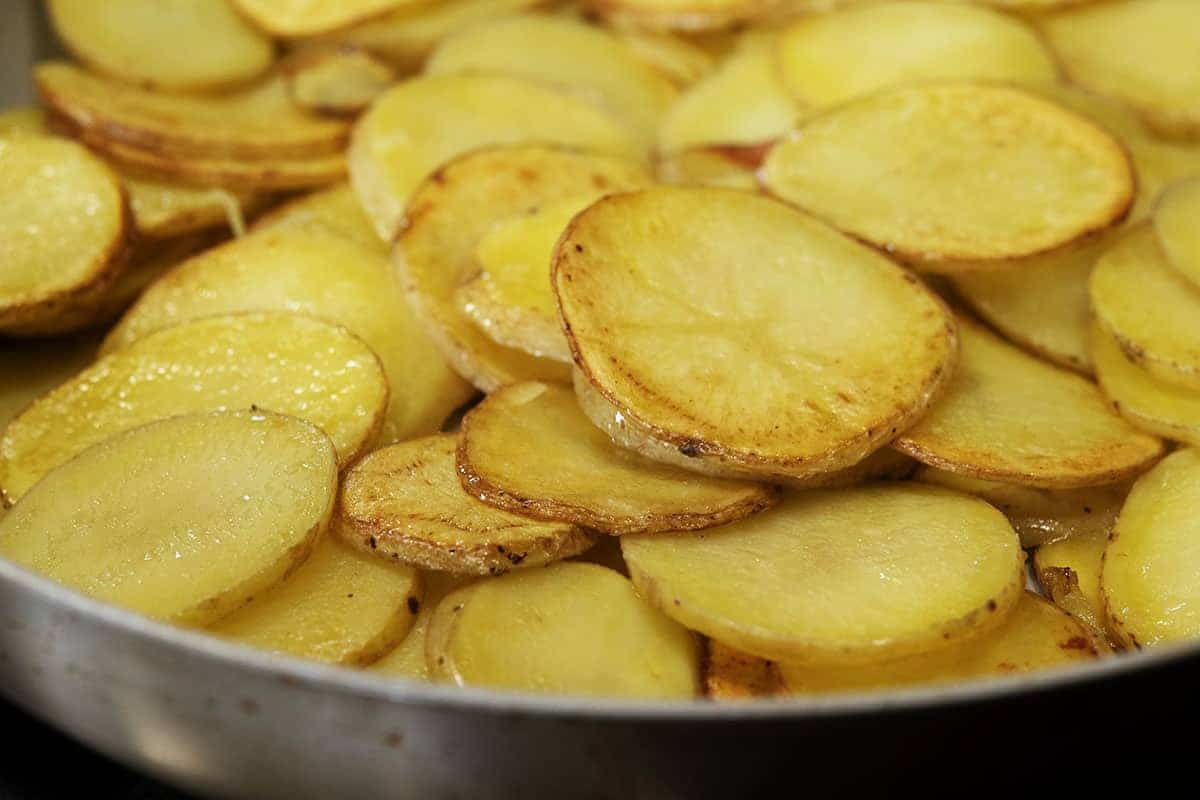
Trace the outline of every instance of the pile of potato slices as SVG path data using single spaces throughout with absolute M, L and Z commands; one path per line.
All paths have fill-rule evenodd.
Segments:
M 39 106 L 0 110 L 0 556 L 106 602 L 248 646 L 400 678 L 519 691 L 634 698 L 739 700 L 884 690 L 1058 669 L 1200 636 L 1200 362 L 1200 4 L 1192 0 L 389 0 L 46 0 L 47 13 L 69 57 L 35 67 Z

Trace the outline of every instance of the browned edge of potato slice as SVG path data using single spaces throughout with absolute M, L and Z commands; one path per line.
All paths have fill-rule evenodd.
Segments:
M 784 693 L 784 685 L 776 663 L 737 650 L 707 637 L 704 641 L 704 649 L 702 665 L 704 690 L 707 699 L 719 701 L 735 701 L 778 696 Z

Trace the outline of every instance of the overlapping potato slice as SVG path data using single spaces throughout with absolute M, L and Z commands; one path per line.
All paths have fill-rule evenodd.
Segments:
M 91 362 L 99 343 L 87 335 L 53 340 L 40 340 L 36 343 L 0 341 L 0 426 L 5 426 L 41 395 L 71 377 Z
M 355 115 L 363 110 L 396 80 L 396 72 L 391 66 L 364 50 L 351 47 L 319 48 L 311 52 L 302 53 L 288 66 L 287 77 L 292 100 L 300 107 L 318 113 L 337 115 Z
M 225 0 L 103 0 L 50 0 L 47 4 L 56 32 L 68 48 L 92 69 L 134 84 L 175 91 L 217 88 L 253 79 L 269 67 L 274 56 L 272 42 L 240 17 Z
M 347 27 L 407 6 L 419 6 L 419 0 L 230 0 L 236 8 L 262 30 L 276 37 L 294 37 L 309 36 Z
M 1033 556 L 1034 573 L 1041 587 L 1057 606 L 1089 626 L 1101 641 L 1106 639 L 1103 602 L 1100 592 L 1100 579 L 1103 555 L 1111 530 L 1110 525 L 1105 528 L 1099 527 L 1077 530 L 1070 536 L 1038 547 Z
M 336 451 L 323 432 L 305 421 L 265 412 L 235 412 L 173 417 L 108 438 L 52 472 L 0 519 L 0 555 L 92 597 L 185 626 L 211 624 L 276 584 L 306 558 L 330 519 L 337 486 Z
M 830 14 L 802 16 L 781 34 L 778 53 L 780 74 L 784 84 L 802 106 L 829 106 L 891 86 L 942 79 L 975 79 L 1022 83 L 1052 82 L 1058 77 L 1055 65 L 1035 32 L 1017 19 L 984 7 L 940 2 L 896 2 L 847 8 Z
M 358 202 L 357 197 L 347 182 L 326 189 L 306 194 L 282 205 L 258 218 L 252 227 L 252 232 L 276 228 L 326 231 L 351 240 L 384 256 L 388 253 L 387 245 L 378 237 Z
M 467 316 L 457 290 L 480 275 L 476 247 L 495 226 L 550 204 L 590 194 L 624 191 L 650 185 L 653 180 L 639 164 L 618 158 L 535 145 L 483 149 L 463 155 L 442 167 L 413 193 L 407 222 L 394 251 L 395 264 L 412 308 L 445 357 L 456 370 L 485 392 L 521 380 L 569 381 L 569 369 L 561 363 L 498 344 Z
M 1031 592 L 1025 592 L 1010 615 L 993 631 L 961 645 L 903 659 L 856 667 L 832 669 L 780 664 L 779 669 L 784 684 L 789 691 L 802 694 L 857 691 L 995 677 L 1067 666 L 1096 658 L 1099 654 L 1090 631 L 1078 621 Z
M 604 198 L 577 217 L 559 243 L 553 280 L 569 342 L 584 378 L 618 413 L 585 401 L 584 411 L 619 443 L 651 458 L 701 471 L 808 478 L 854 465 L 920 418 L 949 379 L 957 353 L 954 322 L 940 300 L 909 274 L 881 256 L 807 216 L 769 198 L 732 190 L 665 187 Z M 902 349 L 887 346 L 898 339 L 909 343 Z
M 1196 176 L 1180 183 L 1164 194 L 1154 214 L 1153 223 L 1156 234 L 1169 263 L 1195 285 L 1200 287 L 1200 168 Z
M 901 657 L 945 646 L 996 628 L 1018 600 L 1024 580 L 1023 556 L 1018 538 L 1002 513 L 974 497 L 923 484 L 907 483 L 842 490 L 819 490 L 794 494 L 774 509 L 725 527 L 696 532 L 624 536 L 620 542 L 630 573 L 642 596 L 682 623 L 728 645 L 760 657 L 812 664 L 856 664 Z
M 783 689 L 782 679 L 778 667 L 775 663 L 736 650 L 711 639 L 705 639 L 704 677 L 703 678 L 705 696 L 714 700 L 742 700 L 760 697 L 771 697 L 781 694 Z
M 419 601 L 419 609 L 407 633 L 397 646 L 369 666 L 372 671 L 390 676 L 429 681 L 433 679 L 426 660 L 426 641 L 429 622 L 442 599 L 465 583 L 462 577 L 442 572 L 419 572 L 422 591 Z
M 439 605 L 428 629 L 427 656 L 431 672 L 440 679 L 465 686 L 472 685 L 514 690 L 621 697 L 692 698 L 699 692 L 699 647 L 693 635 L 639 598 L 631 583 L 616 572 L 591 564 L 563 563 L 474 583 L 449 595 Z
M 963 349 L 958 371 L 944 397 L 912 428 L 900 434 L 893 447 L 926 464 L 966 476 L 1036 487 L 1062 489 L 1114 483 L 1144 470 L 1163 454 L 1163 443 L 1155 437 L 1142 433 L 1112 411 L 1096 386 L 1080 376 L 1041 361 L 1000 340 L 977 323 L 960 316 L 958 326 Z
M 728 28 L 765 19 L 776 8 L 783 4 L 778 0 L 586 0 L 587 6 L 618 27 L 634 27 L 657 30 L 699 31 Z
M 757 165 L 748 162 L 742 155 L 754 155 L 765 150 L 758 147 L 699 147 L 660 156 L 657 162 L 657 174 L 661 182 L 674 185 L 718 187 L 758 191 L 758 181 L 754 171 Z
M 656 463 L 620 448 L 585 418 L 570 388 L 526 382 L 504 388 L 491 395 L 464 418 L 458 450 L 458 471 L 465 490 L 489 505 L 538 518 L 563 520 L 612 534 L 691 530 L 721 525 L 761 511 L 778 501 L 778 491 L 762 484 L 705 477 L 672 466 Z
M 33 404 L 6 427 L 0 441 L 0 485 L 7 503 L 21 498 L 42 476 L 92 445 L 118 433 L 163 418 L 182 414 L 256 407 L 305 419 L 322 429 L 334 443 L 341 468 L 355 461 L 376 439 L 388 404 L 388 386 L 380 363 L 367 345 L 344 329 L 318 320 L 285 313 L 255 313 L 200 319 L 153 333 L 105 356 Z
M 945 83 L 903 87 L 851 101 L 803 123 L 794 136 L 771 150 L 762 170 L 764 185 L 774 194 L 815 214 L 837 227 L 933 272 L 973 269 L 1051 250 L 1114 224 L 1128 212 L 1135 195 L 1134 172 L 1121 146 L 1108 132 L 1046 100 L 1010 87 L 965 83 Z
M 187 261 L 150 287 L 124 316 L 105 341 L 104 352 L 111 352 L 155 331 L 199 317 L 247 311 L 283 310 L 311 315 L 341 324 L 366 342 L 382 363 L 392 391 L 380 441 L 386 443 L 438 430 L 453 410 L 468 399 L 472 391 L 442 360 L 408 310 L 399 285 L 383 252 L 317 226 L 304 227 L 297 224 L 254 233 L 203 253 Z
M 615 31 L 636 58 L 654 69 L 677 86 L 688 86 L 711 72 L 715 66 L 715 56 L 699 43 L 674 33 L 645 31 L 634 29 L 624 29 Z
M 349 471 L 343 480 L 337 532 L 356 547 L 409 565 L 459 574 L 496 575 L 514 568 L 539 566 L 580 553 L 592 545 L 595 536 L 567 523 L 538 521 L 489 506 L 467 493 L 459 482 L 455 465 L 456 435 L 442 434 L 397 444 L 370 454 Z
M 1200 573 L 1199 552 L 1195 545 L 1200 528 L 1196 510 L 1200 503 L 1200 454 L 1189 448 L 1170 455 L 1135 484 L 1105 549 L 1101 574 L 1101 591 L 1109 630 L 1121 645 L 1139 648 L 1192 638 L 1200 632 L 1200 586 L 1195 577 Z

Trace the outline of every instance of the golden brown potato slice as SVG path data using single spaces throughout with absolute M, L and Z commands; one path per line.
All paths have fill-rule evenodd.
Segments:
M 94 70 L 137 85 L 175 91 L 219 88 L 253 79 L 268 68 L 274 57 L 272 42 L 244 20 L 225 0 L 114 0 L 49 0 L 47 6 L 56 32 L 69 50 Z
M 363 110 L 396 80 L 396 72 L 391 66 L 364 50 L 348 46 L 335 48 L 318 48 L 311 52 L 298 54 L 288 68 L 287 75 L 292 100 L 300 107 L 313 112 L 334 115 L 355 115 Z
M 0 341 L 0 426 L 5 426 L 39 397 L 77 373 L 93 360 L 99 343 L 94 338 L 85 335 L 76 337 L 30 342 Z
M 259 28 L 273 36 L 290 38 L 314 35 L 344 28 L 407 6 L 418 6 L 421 0 L 231 0 L 232 4 Z
M 218 410 L 260 408 L 304 419 L 324 430 L 337 449 L 339 466 L 345 469 L 373 444 L 382 426 L 388 400 L 388 385 L 380 362 L 364 342 L 344 329 L 313 318 L 275 312 L 209 317 L 153 333 L 103 357 L 34 403 L 7 426 L 0 440 L 0 486 L 9 505 L 22 496 L 47 473 L 93 445 L 116 434 L 169 416 Z
M 464 584 L 464 578 L 447 573 L 430 571 L 418 573 L 423 590 L 419 599 L 418 610 L 409 630 L 396 647 L 370 665 L 371 671 L 389 676 L 428 681 L 433 680 L 426 659 L 426 636 L 430 621 L 438 605 L 444 597 Z
M 626 29 L 615 31 L 634 56 L 679 87 L 685 87 L 697 81 L 711 72 L 715 66 L 716 60 L 713 54 L 700 44 L 686 37 L 673 33 Z
M 729 28 L 765 19 L 778 7 L 784 4 L 779 0 L 586 0 L 586 6 L 617 27 L 629 27 L 659 30 L 701 31 Z
M 1178 184 L 1163 195 L 1154 214 L 1153 223 L 1156 234 L 1169 263 L 1195 285 L 1200 287 L 1200 169 L 1197 176 Z
M 465 491 L 492 506 L 537 518 L 566 521 L 611 534 L 620 534 L 700 529 L 725 524 L 761 511 L 778 501 L 778 491 L 767 485 L 705 477 L 679 468 L 654 462 L 617 447 L 605 434 L 588 422 L 569 387 L 524 382 L 496 391 L 464 418 L 458 449 L 458 470 Z
M 567 523 L 538 521 L 489 506 L 467 493 L 459 482 L 455 466 L 456 434 L 441 434 L 390 446 L 369 455 L 347 473 L 342 486 L 337 532 L 356 547 L 409 565 L 459 574 L 496 575 L 514 568 L 539 566 L 580 553 L 592 545 L 595 536 Z
M 330 518 L 338 484 L 335 450 L 323 432 L 305 421 L 265 412 L 234 412 L 174 417 L 123 433 L 94 446 L 52 472 L 0 519 L 0 555 L 60 583 L 94 597 L 157 619 L 187 625 L 212 624 L 280 581 L 305 559 Z
M 306 194 L 282 205 L 258 218 L 252 227 L 251 231 L 260 231 L 274 228 L 282 228 L 327 231 L 351 240 L 360 245 L 371 249 L 386 257 L 388 253 L 388 247 L 377 235 L 348 183 L 343 183 L 326 189 Z
M 657 460 L 707 472 L 808 478 L 854 465 L 919 419 L 950 378 L 958 350 L 953 320 L 941 301 L 909 274 L 880 255 L 803 214 L 769 198 L 733 190 L 664 187 L 605 198 L 575 218 L 558 245 L 553 279 L 567 336 L 583 376 L 618 413 L 585 402 L 588 417 L 622 445 Z
M 1139 648 L 1194 638 L 1200 633 L 1200 586 L 1194 577 L 1200 573 L 1200 553 L 1195 546 L 1200 526 L 1196 510 L 1200 503 L 1200 454 L 1188 448 L 1169 456 L 1135 484 L 1105 549 L 1101 574 L 1101 589 L 1108 627 L 1121 645 Z
M 413 310 L 448 361 L 461 374 L 485 392 L 521 380 L 569 381 L 569 370 L 564 364 L 500 345 L 476 325 L 466 313 L 458 290 L 481 274 L 476 248 L 494 227 L 548 205 L 587 194 L 618 192 L 650 185 L 654 181 L 638 163 L 622 159 L 538 145 L 487 148 L 466 154 L 443 166 L 414 192 L 406 224 L 394 251 L 396 267 Z
M 1069 537 L 1039 546 L 1033 556 L 1034 572 L 1041 587 L 1055 604 L 1090 627 L 1101 641 L 1106 641 L 1103 601 L 1100 592 L 1100 577 L 1104 550 L 1116 518 L 1115 513 L 1108 526 L 1076 530 Z
M 782 679 L 777 664 L 742 652 L 711 639 L 705 639 L 704 692 L 709 699 L 721 701 L 738 700 L 776 696 L 783 693 Z
M 1132 167 L 1121 145 L 1106 131 L 1049 101 L 1013 88 L 973 83 L 940 83 L 898 88 L 850 101 L 802 124 L 796 135 L 772 149 L 762 169 L 763 183 L 770 192 L 809 211 L 838 228 L 931 271 L 961 271 L 1048 251 L 1115 224 L 1128 212 L 1136 193 Z
M 1080 376 L 1041 361 L 1000 340 L 977 323 L 960 316 L 958 326 L 963 349 L 959 368 L 945 396 L 912 428 L 902 433 L 892 446 L 922 463 L 966 476 L 1036 487 L 1060 489 L 1111 484 L 1143 471 L 1163 454 L 1163 442 L 1139 431 L 1113 412 L 1096 386 Z
M 639 598 L 631 583 L 616 572 L 591 564 L 565 563 L 473 583 L 442 600 L 427 631 L 427 659 L 432 673 L 439 679 L 465 686 L 479 686 L 524 691 L 624 697 L 691 699 L 699 693 L 699 648 L 694 636 Z
M 996 630 L 960 645 L 900 660 L 849 668 L 830 669 L 781 664 L 779 669 L 787 690 L 801 694 L 858 691 L 994 677 L 1069 666 L 1094 659 L 1099 655 L 1090 631 L 1078 621 L 1031 592 L 1025 592 L 1013 611 Z

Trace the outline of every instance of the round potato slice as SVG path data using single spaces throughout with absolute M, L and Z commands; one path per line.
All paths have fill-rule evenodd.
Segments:
M 966 476 L 1036 487 L 1060 489 L 1111 484 L 1141 472 L 1163 455 L 1163 442 L 1139 431 L 1111 410 L 1098 388 L 1084 378 L 1041 361 L 1000 340 L 977 323 L 959 317 L 962 354 L 959 369 L 945 396 L 912 428 L 902 433 L 892 446 L 922 463 Z
M 379 434 L 388 400 L 388 385 L 378 359 L 362 341 L 344 329 L 315 319 L 284 313 L 215 316 L 156 332 L 104 357 L 33 404 L 6 428 L 0 440 L 0 486 L 9 505 L 22 496 L 44 475 L 91 446 L 118 433 L 159 419 L 182 414 L 255 407 L 306 419 L 328 434 L 338 453 L 339 466 L 346 467 L 366 451 Z
M 355 115 L 363 110 L 396 80 L 396 72 L 391 66 L 364 50 L 351 47 L 336 48 L 319 48 L 309 53 L 301 53 L 289 67 L 287 73 L 291 97 L 298 106 L 312 112 L 335 115 Z
M 1050 250 L 1115 224 L 1127 213 L 1136 195 L 1133 170 L 1123 148 L 1105 130 L 1051 102 L 1016 89 L 994 85 L 951 83 L 903 87 L 851 101 L 803 123 L 794 136 L 771 149 L 761 175 L 769 192 L 807 210 L 844 231 L 933 272 L 980 268 L 978 262 L 1025 257 Z
M 337 485 L 335 448 L 318 428 L 302 420 L 264 412 L 231 412 L 170 418 L 108 438 L 52 472 L 0 519 L 0 555 L 51 579 L 96 598 L 162 620 L 185 625 L 209 625 L 276 584 L 306 558 L 331 516 Z
M 477 247 L 495 226 L 565 200 L 650 186 L 654 181 L 639 164 L 618 158 L 537 145 L 520 145 L 479 150 L 460 156 L 442 167 L 414 192 L 406 225 L 392 256 L 412 308 L 451 366 L 485 392 L 521 380 L 569 381 L 569 370 L 561 363 L 498 344 L 467 315 L 458 291 L 480 275 Z
M 314 35 L 350 26 L 407 6 L 418 6 L 421 0 L 230 0 L 237 9 L 264 31 L 276 37 L 298 37 Z
M 419 573 L 422 590 L 418 605 L 419 609 L 407 633 L 397 646 L 369 666 L 372 671 L 383 675 L 426 681 L 434 680 L 426 660 L 426 642 L 429 622 L 441 600 L 451 592 L 465 585 L 462 577 L 441 572 L 431 571 Z
M 1156 234 L 1169 263 L 1195 285 L 1200 287 L 1200 170 L 1198 175 L 1175 186 L 1163 195 L 1153 216 L 1153 223 Z
M 1103 603 L 1100 590 L 1100 579 L 1103 555 L 1112 527 L 1108 526 L 1079 530 L 1068 537 L 1038 547 L 1033 556 L 1034 572 L 1041 587 L 1056 605 L 1090 627 L 1102 642 L 1106 639 Z M 1114 513 L 1112 523 L 1117 519 Z
M 777 664 L 736 650 L 711 639 L 705 639 L 704 688 L 705 696 L 712 700 L 725 701 L 777 696 L 783 693 L 782 679 Z
M 587 6 L 618 27 L 630 27 L 660 30 L 702 31 L 727 28 L 764 19 L 777 7 L 781 5 L 781 0 L 586 0 Z
M 953 320 L 940 300 L 909 274 L 881 256 L 807 216 L 769 198 L 733 190 L 665 187 L 604 198 L 575 218 L 558 245 L 553 282 L 574 359 L 586 379 L 618 412 L 609 416 L 591 402 L 584 406 L 592 421 L 624 445 L 651 458 L 699 471 L 808 478 L 854 465 L 920 418 L 948 381 L 958 352 Z
M 621 537 L 622 552 L 640 594 L 686 626 L 743 651 L 765 658 L 815 664 L 857 664 L 905 656 L 948 645 L 958 639 L 979 635 L 998 626 L 1020 597 L 1024 580 L 1023 554 L 1016 534 L 1001 512 L 974 497 L 914 483 L 840 490 L 819 490 L 795 494 L 775 509 L 725 527 L 705 531 Z
M 69 50 L 92 69 L 137 85 L 175 91 L 216 88 L 252 79 L 269 68 L 274 56 L 271 40 L 254 29 L 223 0 L 104 0 L 50 0 L 47 4 L 55 30 Z
M 592 545 L 596 537 L 568 523 L 538 521 L 489 506 L 466 492 L 459 482 L 455 465 L 456 435 L 442 434 L 393 445 L 363 458 L 344 478 L 337 532 L 356 547 L 411 566 L 462 574 L 496 575 L 518 567 L 539 566 L 580 553 Z
M 570 388 L 537 383 L 525 383 L 502 388 L 465 416 L 458 448 L 458 470 L 464 489 L 484 502 L 512 512 L 545 519 L 566 521 L 611 534 L 620 534 L 700 529 L 725 524 L 761 511 L 778 501 L 778 490 L 762 484 L 705 477 L 671 466 L 657 463 L 620 448 L 585 418 Z
M 432 672 L 441 679 L 463 686 L 471 685 L 523 691 L 619 697 L 690 699 L 699 693 L 699 648 L 694 636 L 639 598 L 632 584 L 616 572 L 592 564 L 566 563 L 477 582 L 448 596 L 438 606 L 427 637 L 427 658 Z

